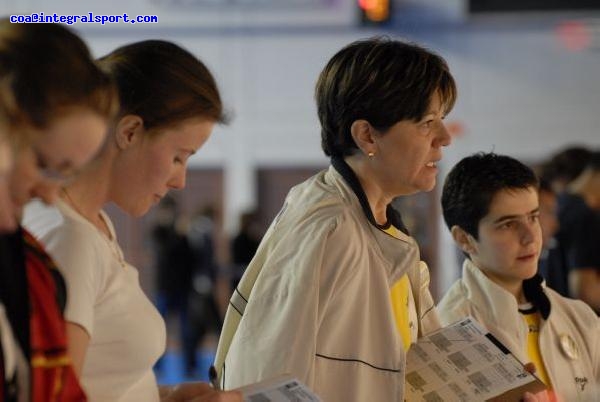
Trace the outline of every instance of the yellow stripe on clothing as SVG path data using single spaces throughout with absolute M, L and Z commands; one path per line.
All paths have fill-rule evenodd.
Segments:
M 410 325 L 409 312 L 410 283 L 407 275 L 405 273 L 392 287 L 390 293 L 391 304 L 397 328 L 402 340 L 404 348 L 407 351 L 410 347 L 412 341 Z M 383 231 L 397 238 L 400 238 L 400 232 L 395 226 L 391 226 Z
M 403 342 L 405 351 L 409 350 L 412 340 L 409 319 L 409 310 L 408 306 L 409 290 L 410 283 L 406 274 L 401 277 L 391 289 L 390 296 L 395 320 L 397 328 Z
M 61 356 L 53 358 L 48 358 L 44 356 L 38 356 L 40 355 L 32 357 L 31 362 L 31 367 L 45 367 L 43 368 L 65 366 L 71 364 L 71 360 L 69 356 Z
M 535 364 L 536 370 L 535 374 L 551 389 L 552 386 L 542 358 L 539 345 L 539 338 L 540 316 L 539 311 L 527 312 L 527 313 L 520 311 L 528 327 L 527 344 L 527 350 L 529 359 Z

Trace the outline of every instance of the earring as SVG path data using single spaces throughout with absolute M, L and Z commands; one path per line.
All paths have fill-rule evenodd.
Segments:
M 368 152 L 368 157 L 370 157 L 370 158 L 374 156 L 376 154 L 373 152 Z

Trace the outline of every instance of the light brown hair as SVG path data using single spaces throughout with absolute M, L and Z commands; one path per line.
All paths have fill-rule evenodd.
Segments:
M 11 24 L 8 19 L 0 19 L 0 115 L 13 142 L 23 142 L 28 127 L 37 130 L 46 129 L 58 115 L 71 108 L 78 107 L 90 109 L 108 120 L 114 115 L 118 107 L 115 88 L 109 76 L 102 72 L 94 62 L 85 43 L 75 34 L 63 25 L 50 23 L 28 24 Z
M 208 68 L 197 58 L 179 46 L 170 42 L 159 40 L 148 40 L 123 46 L 98 60 L 99 64 L 117 83 L 121 107 L 120 116 L 132 114 L 142 117 L 146 130 L 157 132 L 154 129 L 172 126 L 194 117 L 202 117 L 218 123 L 225 123 L 227 119 L 216 83 Z

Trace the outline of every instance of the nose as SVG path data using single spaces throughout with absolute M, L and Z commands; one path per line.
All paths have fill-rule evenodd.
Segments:
M 183 165 L 177 169 L 169 181 L 167 185 L 171 189 L 179 190 L 184 188 L 185 187 L 186 179 L 186 167 L 187 166 Z
M 522 244 L 526 245 L 536 241 L 537 239 L 541 238 L 541 228 L 538 221 L 531 221 L 521 226 L 521 240 Z
M 446 146 L 450 145 L 451 141 L 451 136 L 442 120 L 441 122 L 440 120 L 438 131 L 437 129 L 436 142 L 436 146 L 439 147 Z

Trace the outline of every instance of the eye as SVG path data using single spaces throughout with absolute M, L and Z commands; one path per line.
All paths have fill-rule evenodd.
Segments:
M 48 165 L 45 159 L 40 153 L 36 152 L 35 153 L 34 155 L 35 159 L 35 163 L 38 168 L 43 171 L 47 169 Z
M 174 163 L 177 164 L 182 164 L 184 163 L 183 159 L 177 156 L 177 157 L 174 158 Z
M 38 152 L 35 152 L 35 163 L 38 169 L 41 176 L 47 179 L 56 180 L 62 180 L 65 178 L 65 174 L 59 169 L 51 168 L 49 164 L 44 156 Z
M 430 133 L 431 132 L 434 121 L 433 119 L 429 119 L 419 124 L 418 129 L 421 134 L 426 135 Z
M 499 229 L 509 229 L 514 228 L 516 224 L 515 223 L 514 221 L 508 221 L 503 223 L 498 226 Z

